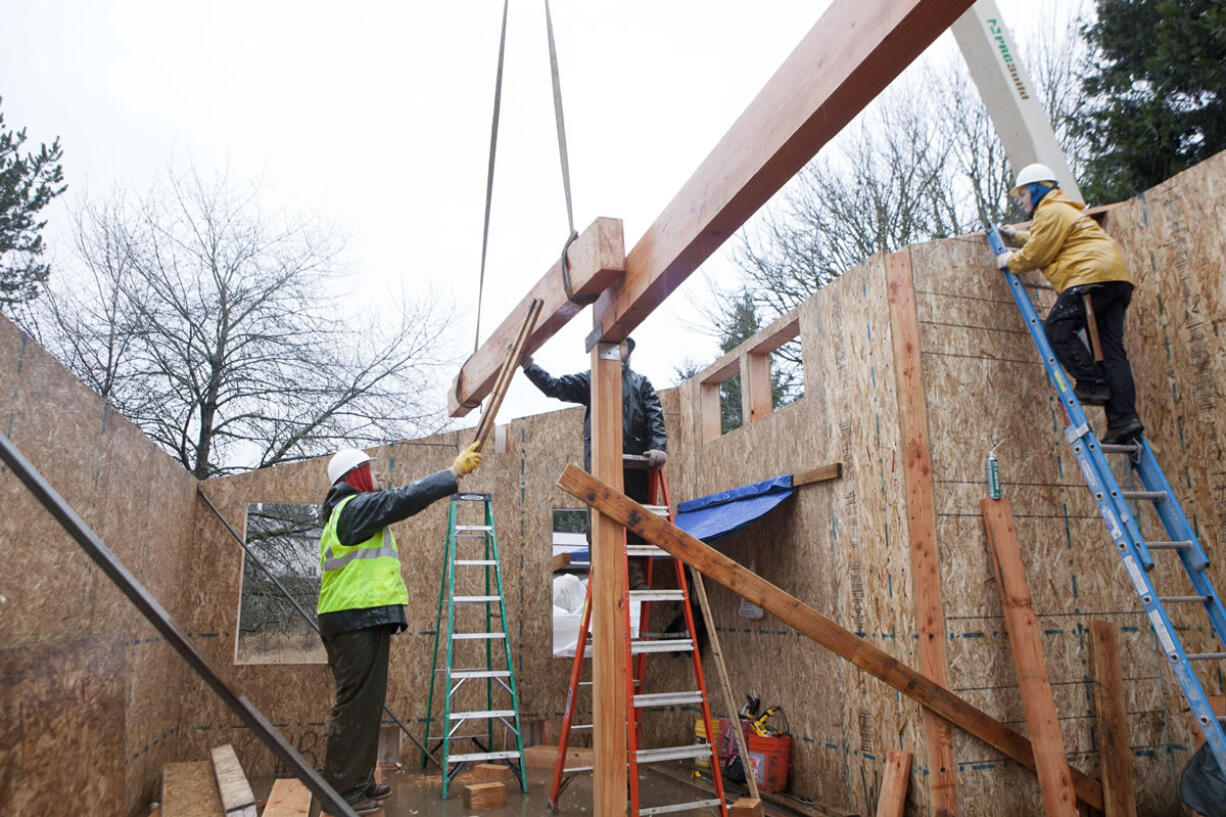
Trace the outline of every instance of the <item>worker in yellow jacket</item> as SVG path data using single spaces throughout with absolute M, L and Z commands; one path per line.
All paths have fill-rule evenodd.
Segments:
M 1018 273 L 1040 268 L 1059 295 L 1044 322 L 1045 333 L 1060 363 L 1076 381 L 1075 394 L 1084 405 L 1105 405 L 1108 428 L 1101 441 L 1110 444 L 1129 443 L 1145 431 L 1135 407 L 1135 386 L 1123 339 L 1125 316 L 1135 287 L 1118 244 L 1084 210 L 1086 205 L 1060 191 L 1053 172 L 1045 165 L 1033 164 L 1023 168 L 1012 191 L 1032 220 L 1029 231 L 1002 227 L 1002 238 L 1021 249 L 997 257 L 997 266 Z M 1099 364 L 1079 334 L 1088 329 L 1086 294 L 1093 311 L 1102 354 Z

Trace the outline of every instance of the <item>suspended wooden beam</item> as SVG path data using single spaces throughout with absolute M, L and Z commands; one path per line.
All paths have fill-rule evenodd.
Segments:
M 507 353 L 534 300 L 542 301 L 541 312 L 524 348 L 524 354 L 531 354 L 558 331 L 583 308 L 583 304 L 570 300 L 566 292 L 559 258 L 481 346 L 464 364 L 454 380 L 448 395 L 448 410 L 451 417 L 465 416 L 490 393 Z M 624 246 L 621 220 L 609 218 L 598 218 L 569 246 L 567 254 L 572 293 L 577 301 L 593 298 L 623 276 L 625 267 Z
M 842 627 L 763 578 L 681 530 L 574 465 L 569 465 L 558 480 L 559 487 L 637 534 L 647 542 L 660 547 L 699 572 L 733 591 L 818 643 L 1030 769 L 1035 770 L 1035 755 L 1028 739 L 879 648 Z M 1101 812 L 1104 796 L 1099 781 L 1070 768 L 1077 797 Z
M 621 341 L 874 98 L 967 9 L 973 0 L 835 0 L 627 255 L 625 278 L 596 304 L 596 327 L 588 340 Z

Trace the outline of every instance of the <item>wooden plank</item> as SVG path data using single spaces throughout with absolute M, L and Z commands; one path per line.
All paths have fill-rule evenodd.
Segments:
M 898 749 L 891 749 L 887 755 L 885 770 L 876 813 L 876 817 L 902 817 L 905 807 L 912 757 L 912 753 Z
M 700 383 L 700 422 L 703 442 L 708 443 L 720 437 L 722 433 L 722 425 L 719 382 Z
M 569 464 L 557 482 L 558 486 L 606 516 L 614 518 L 648 542 L 663 549 L 704 575 L 725 586 L 813 640 L 1030 769 L 1035 769 L 1035 758 L 1029 740 L 868 641 L 843 628 L 808 605 L 631 500 L 575 466 Z M 1098 781 L 1071 769 L 1078 797 L 1094 808 L 1102 810 L 1102 789 Z
M 742 364 L 743 380 L 742 386 L 743 416 L 749 418 L 751 422 L 770 415 L 773 410 L 773 400 L 769 358 L 768 354 L 751 353 L 744 355 Z
M 763 817 L 763 810 L 761 798 L 755 796 L 739 798 L 728 807 L 728 817 Z M 747 775 L 747 780 L 752 780 L 754 775 Z
M 1105 620 L 1094 620 L 1090 622 L 1091 638 L 1091 668 L 1094 696 L 1094 705 L 1106 817 L 1137 817 L 1130 740 L 1127 725 L 1120 655 L 1116 626 Z
M 524 762 L 528 768 L 546 769 L 553 770 L 558 756 L 558 745 L 542 745 L 524 747 Z M 565 767 L 594 765 L 595 759 L 594 749 L 568 746 L 565 759 Z
M 981 510 L 987 532 L 988 547 L 993 561 L 1030 740 L 1032 744 L 1045 814 L 1049 817 L 1077 817 L 1077 805 L 1052 690 L 1048 681 L 1040 634 L 1033 608 L 1010 500 L 1003 499 L 981 499 Z
M 506 801 L 506 786 L 504 782 L 488 781 L 490 782 L 472 783 L 463 786 L 463 801 L 466 809 L 474 809 L 497 808 L 503 806 Z
M 501 781 L 505 782 L 511 780 L 513 776 L 511 769 L 506 764 L 492 763 L 482 763 L 474 766 L 472 771 L 475 778 L 482 781 Z
M 591 583 L 593 740 L 595 755 L 593 786 L 593 813 L 598 817 L 617 817 L 626 813 L 627 795 L 627 682 L 629 670 L 626 645 L 627 633 L 626 611 L 623 606 L 626 579 L 624 526 L 607 516 L 598 514 L 592 517 Z M 593 473 L 604 482 L 620 491 L 623 483 L 622 450 L 622 365 L 617 344 L 597 344 L 591 352 L 591 453 Z
M 213 769 L 222 804 L 227 817 L 257 817 L 256 801 L 246 776 L 231 744 L 227 744 L 212 748 Z
M 462 366 L 448 393 L 448 410 L 451 417 L 464 416 L 489 394 L 506 353 L 533 300 L 540 299 L 543 304 L 542 311 L 525 347 L 525 354 L 531 354 L 582 310 L 582 306 L 567 300 L 562 281 L 560 257 L 481 346 Z M 598 217 L 569 248 L 568 255 L 573 291 L 578 295 L 597 295 L 622 276 L 625 268 L 624 245 L 621 220 Z
M 311 793 L 299 780 L 291 779 L 277 779 L 274 783 L 261 817 L 308 817 L 311 805 Z
M 482 414 L 474 439 L 483 447 L 494 426 L 497 414 L 505 397 L 516 370 L 524 354 L 524 349 L 533 328 L 539 318 L 543 303 L 540 299 L 533 299 L 530 304 L 513 342 L 507 352 L 489 399 Z
M 719 684 L 725 699 L 725 705 L 729 714 L 738 712 L 737 699 L 734 695 L 723 658 L 721 646 L 702 575 L 696 572 L 692 576 L 693 590 L 698 602 L 707 631 L 709 648 L 716 667 Z M 751 799 L 758 804 L 758 813 L 757 817 L 761 817 L 760 795 L 756 780 L 752 772 L 745 775 Z M 743 759 L 749 758 L 749 752 L 742 729 L 736 727 L 733 732 L 737 742 L 739 756 Z M 719 735 L 713 724 L 707 723 L 705 727 L 709 742 L 716 750 L 718 757 Z
M 559 570 L 563 569 L 571 564 L 571 554 L 566 552 L 554 554 L 551 559 L 551 572 L 556 572 Z
M 885 87 L 973 4 L 971 0 L 835 0 L 627 255 L 625 278 L 597 302 L 595 337 L 609 342 L 623 339 Z
M 885 256 L 892 346 L 894 351 L 900 446 L 903 451 L 909 550 L 916 620 L 919 637 L 918 651 L 921 672 L 943 686 L 949 686 L 944 609 L 936 531 L 935 490 L 932 471 L 918 322 L 910 253 L 906 250 Z M 934 813 L 957 814 L 956 765 L 949 722 L 925 710 L 924 717 L 928 765 L 932 773 L 928 777 Z
M 799 487 L 805 485 L 837 479 L 842 477 L 842 462 L 836 462 L 827 464 L 793 474 L 793 487 Z
M 162 817 L 221 817 L 225 814 L 213 774 L 212 765 L 208 760 L 165 764 L 162 768 Z

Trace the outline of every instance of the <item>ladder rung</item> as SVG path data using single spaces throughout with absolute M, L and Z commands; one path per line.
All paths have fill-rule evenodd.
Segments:
M 1209 595 L 1184 595 L 1182 596 L 1160 596 L 1159 601 L 1166 603 L 1203 603 L 1210 600 Z
M 469 604 L 490 603 L 499 601 L 500 597 L 496 595 L 480 596 L 453 596 L 453 602 L 457 604 Z
M 1190 660 L 1226 660 L 1226 652 L 1212 652 L 1208 653 L 1191 653 L 1186 656 Z M 1226 716 L 1219 716 L 1225 718 Z
M 644 508 L 658 516 L 666 517 L 669 512 L 669 507 L 665 505 L 643 505 Z
M 645 556 L 654 557 L 667 557 L 671 554 L 661 548 L 649 545 L 627 545 L 626 548 L 627 555 L 633 557 L 641 557 Z
M 1121 496 L 1127 500 L 1139 500 L 1162 501 L 1168 498 L 1167 492 L 1163 491 L 1154 491 L 1138 490 L 1134 491 L 1126 490 L 1121 490 Z
M 458 566 L 465 566 L 498 565 L 498 560 L 465 560 L 457 559 L 454 563 Z
M 1140 444 L 1101 444 L 1101 449 L 1104 453 L 1125 454 L 1132 454 L 1140 451 Z
M 633 698 L 635 708 L 642 708 L 691 704 L 701 704 L 704 694 L 700 691 L 682 691 L 680 692 L 656 693 L 635 694 Z
M 1185 540 L 1181 541 L 1169 541 L 1149 542 L 1145 544 L 1150 550 L 1173 549 L 1189 549 L 1193 547 L 1193 542 L 1190 540 Z
M 501 632 L 495 633 L 453 633 L 450 637 L 454 640 L 461 640 L 504 639 L 507 635 Z
M 459 679 L 484 678 L 504 678 L 510 676 L 510 672 L 506 670 L 453 670 L 450 674 L 452 678 Z M 435 670 L 439 673 L 446 673 L 445 669 Z
M 486 711 L 455 712 L 450 713 L 450 720 L 488 719 L 503 718 L 511 718 L 516 716 L 515 710 L 488 710 Z
M 631 641 L 631 655 L 649 653 L 688 652 L 693 652 L 693 641 L 687 638 L 668 641 Z
M 498 751 L 496 752 L 485 752 L 461 754 L 451 754 L 447 756 L 447 764 L 485 760 L 510 759 L 521 757 L 518 751 Z
M 641 815 L 650 815 L 705 808 L 715 808 L 719 806 L 721 802 L 719 799 L 706 799 L 697 801 L 644 808 L 639 809 L 638 813 Z
M 578 767 L 567 767 L 563 769 L 564 774 L 575 774 L 595 771 L 593 766 L 580 766 Z
M 686 595 L 679 589 L 666 589 L 662 590 L 633 590 L 629 591 L 629 596 L 632 601 L 649 602 L 678 601 L 684 601 Z
M 487 525 L 457 525 L 454 529 L 458 532 L 463 532 L 478 531 L 483 532 L 492 531 L 494 527 Z
M 680 746 L 645 749 L 639 750 L 636 754 L 637 763 L 642 764 L 684 759 L 698 759 L 712 756 L 712 749 L 710 745 L 705 744 L 689 744 Z
M 572 731 L 577 730 L 589 730 L 593 728 L 593 724 L 573 724 L 568 728 Z

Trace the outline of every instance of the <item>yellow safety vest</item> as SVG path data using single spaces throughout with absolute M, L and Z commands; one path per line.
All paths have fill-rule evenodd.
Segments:
M 350 496 L 341 501 L 333 510 L 322 534 L 320 563 L 322 576 L 317 610 L 318 614 L 408 603 L 408 592 L 402 576 L 395 539 L 390 529 L 385 527 L 369 539 L 350 547 L 340 543 L 336 534 L 336 526 L 342 509 L 354 496 Z

